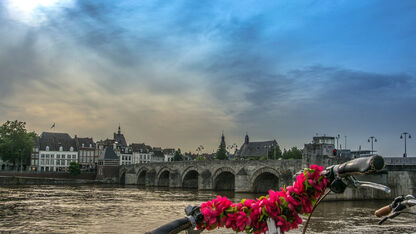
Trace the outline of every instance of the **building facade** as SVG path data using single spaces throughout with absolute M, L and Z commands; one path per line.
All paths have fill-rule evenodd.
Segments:
M 174 150 L 176 149 L 166 148 L 168 149 L 163 149 L 164 159 L 165 162 L 169 162 L 173 161 L 174 156 L 176 151 Z
M 75 135 L 75 140 L 76 146 L 78 150 L 78 162 L 80 165 L 82 169 L 86 169 L 86 170 L 95 168 L 97 163 L 96 146 L 92 138 L 80 138 Z
M 78 162 L 78 152 L 77 152 L 75 140 L 70 137 L 67 133 L 57 133 L 43 132 L 39 139 L 39 158 L 36 165 L 36 159 L 31 167 L 34 168 L 38 168 L 35 170 L 42 172 L 52 172 L 67 171 L 69 166 L 71 162 Z
M 273 149 L 275 149 L 278 145 L 276 140 L 264 141 L 254 142 L 250 142 L 248 134 L 246 134 L 245 138 L 244 143 L 236 153 L 236 154 L 235 158 L 240 160 L 255 159 L 267 159 L 272 157 L 273 155 L 272 156 Z
M 133 159 L 133 155 L 132 148 L 130 147 L 125 147 L 121 149 L 120 154 L 120 165 L 128 165 L 132 164 Z

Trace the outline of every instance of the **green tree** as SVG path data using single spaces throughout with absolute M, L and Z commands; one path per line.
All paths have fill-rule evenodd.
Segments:
M 296 147 L 293 147 L 287 151 L 286 150 L 285 148 L 283 154 L 283 156 L 282 154 L 284 160 L 285 159 L 301 159 L 302 157 L 302 151 L 300 150 Z
M 79 175 L 81 172 L 80 168 L 80 164 L 76 162 L 71 162 L 68 168 L 68 172 L 72 175 Z
M 184 159 L 183 154 L 182 156 L 181 151 L 179 148 L 177 151 L 176 150 L 173 158 L 173 161 L 183 161 Z
M 196 158 L 197 161 L 206 160 L 206 158 L 204 156 L 200 155 L 199 154 Z
M 272 159 L 278 159 L 282 157 L 282 152 L 279 145 L 275 145 L 277 146 L 272 147 L 270 153 L 269 158 Z
M 225 145 L 221 144 L 220 145 L 216 153 L 216 159 L 221 160 L 226 160 L 228 159 L 227 155 L 227 151 L 226 150 Z
M 28 133 L 25 127 L 26 123 L 20 121 L 14 120 L 16 121 L 6 121 L 0 128 L 0 158 L 4 161 L 11 163 L 14 165 L 18 164 L 21 165 L 26 164 L 27 166 L 34 144 L 34 140 L 37 135 L 33 132 Z

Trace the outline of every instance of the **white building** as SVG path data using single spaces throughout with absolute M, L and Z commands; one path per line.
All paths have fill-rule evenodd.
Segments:
M 130 147 L 124 147 L 123 149 L 122 147 L 119 153 L 120 161 L 120 165 L 128 165 L 132 164 L 133 159 L 133 155 L 132 148 Z
M 164 156 L 164 160 L 165 162 L 169 162 L 173 161 L 174 156 L 176 151 L 174 150 L 176 149 L 165 149 L 163 150 Z
M 132 150 L 132 159 L 131 163 L 133 164 L 144 163 L 150 163 L 152 160 L 152 155 L 153 155 L 152 151 L 152 147 L 143 143 L 139 144 L 131 144 L 130 146 Z
M 78 162 L 78 153 L 76 149 L 76 145 L 75 140 L 70 137 L 67 133 L 53 133 L 43 132 L 40 137 L 39 142 L 39 160 L 32 160 L 33 165 L 31 167 L 35 168 L 39 171 L 44 172 L 67 171 L 68 168 L 71 162 Z

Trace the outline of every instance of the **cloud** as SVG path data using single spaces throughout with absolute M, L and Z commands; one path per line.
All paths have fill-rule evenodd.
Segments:
M 413 124 L 411 118 L 415 113 L 415 74 L 405 61 L 412 57 L 408 42 L 415 34 L 401 26 L 387 39 L 391 53 L 372 53 L 374 43 L 382 47 L 384 42 L 368 40 L 381 35 L 377 28 L 372 29 L 371 37 L 353 37 L 362 33 L 361 28 L 351 25 L 347 13 L 357 11 L 360 7 L 372 9 L 371 15 L 379 14 L 380 9 L 366 4 L 312 4 L 306 9 L 291 4 L 246 2 L 237 4 L 220 2 L 186 1 L 169 2 L 161 1 L 136 2 L 132 1 L 74 1 L 69 5 L 41 9 L 43 21 L 35 26 L 9 18 L 0 2 L 0 32 L 3 38 L 0 42 L 0 119 L 23 118 L 38 131 L 46 130 L 53 121 L 62 131 L 99 138 L 111 137 L 111 133 L 120 121 L 130 141 L 143 141 L 157 145 L 182 146 L 191 151 L 195 146 L 205 143 L 207 148 L 216 149 L 220 133 L 224 130 L 230 142 L 240 142 L 246 130 L 256 140 L 275 138 L 284 145 L 300 145 L 317 132 L 330 134 L 356 129 L 356 135 L 365 134 L 373 129 L 387 128 L 392 132 Z M 354 22 L 366 22 L 366 16 L 354 16 Z M 377 23 L 396 22 L 391 20 L 380 19 Z M 404 46 L 409 52 L 399 56 Z M 376 71 L 373 66 L 385 64 Z M 366 56 L 362 56 L 361 48 L 365 48 Z M 371 29 L 374 19 L 365 28 Z M 402 44 L 399 39 L 408 33 Z M 345 41 L 340 35 L 350 35 Z M 395 60 L 386 65 L 386 60 Z M 357 124 L 365 125 L 357 129 Z M 337 18 L 338 14 L 346 17 Z

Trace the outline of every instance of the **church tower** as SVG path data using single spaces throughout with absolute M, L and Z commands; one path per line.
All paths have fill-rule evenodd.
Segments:
M 220 146 L 224 147 L 225 149 L 226 146 L 224 133 L 222 133 Z

